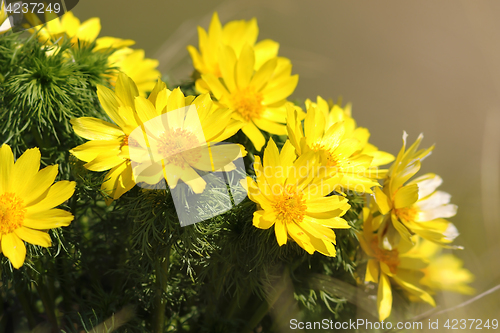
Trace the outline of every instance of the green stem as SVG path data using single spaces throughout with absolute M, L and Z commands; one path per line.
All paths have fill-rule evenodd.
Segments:
M 44 279 L 40 274 L 36 279 L 36 287 L 49 320 L 52 326 L 52 332 L 59 332 L 59 327 L 56 316 L 55 312 L 55 308 L 47 289 L 43 288 L 45 287 Z
M 290 275 L 290 270 L 287 266 L 283 273 L 282 279 L 278 284 L 278 288 L 274 290 L 274 292 L 271 296 L 269 301 L 263 300 L 261 304 L 249 321 L 243 333 L 251 333 L 255 327 L 259 324 L 269 311 L 274 305 L 286 288 L 286 278 Z
M 231 319 L 237 309 L 241 310 L 244 305 L 246 304 L 252 293 L 252 289 L 251 288 L 247 288 L 242 296 L 243 297 L 237 298 L 239 297 L 233 297 L 229 305 L 229 309 L 226 315 L 226 319 Z
M 20 274 L 16 277 L 17 273 L 13 273 L 15 274 L 14 287 L 16 294 L 17 297 L 22 307 L 28 321 L 28 325 L 30 329 L 34 329 L 37 324 L 37 322 L 34 315 L 29 302 L 26 296 L 26 291 L 28 290 L 21 287 L 21 283 L 26 282 L 21 276 L 20 278 Z
M 165 328 L 165 319 L 166 301 L 163 296 L 163 292 L 165 291 L 167 279 L 170 260 L 170 248 L 167 247 L 163 262 L 162 261 L 163 258 L 160 255 L 159 262 L 159 268 L 157 271 L 156 276 L 157 294 L 154 300 L 153 318 L 152 329 L 153 333 L 163 333 Z

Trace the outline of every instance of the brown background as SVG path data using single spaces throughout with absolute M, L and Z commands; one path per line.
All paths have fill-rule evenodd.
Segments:
M 423 147 L 437 144 L 433 155 L 425 161 L 421 172 L 434 172 L 445 178 L 441 189 L 452 193 L 452 202 L 459 206 L 458 215 L 452 219 L 461 233 L 456 242 L 466 248 L 456 253 L 476 275 L 475 288 L 480 293 L 500 283 L 500 19 L 500 2 L 495 0 L 385 1 L 293 1 L 289 0 L 219 1 L 174 1 L 132 0 L 110 1 L 85 0 L 73 12 L 83 20 L 97 15 L 102 21 L 102 35 L 135 39 L 137 48 L 145 48 L 147 56 L 160 59 L 160 70 L 178 82 L 188 77 L 192 69 L 186 45 L 197 45 L 197 24 L 207 28 L 213 11 L 217 10 L 223 23 L 235 19 L 257 18 L 260 30 L 259 39 L 270 38 L 280 42 L 280 55 L 290 58 L 300 79 L 293 97 L 299 99 L 322 97 L 335 99 L 339 96 L 353 103 L 353 114 L 359 125 L 370 129 L 372 142 L 381 149 L 396 154 L 400 148 L 403 129 L 409 133 L 409 141 L 413 142 L 421 131 L 424 135 Z M 473 303 L 439 316 L 441 328 L 444 318 L 469 319 L 500 319 L 500 290 Z M 447 293 L 439 297 L 440 310 L 451 307 L 470 298 Z M 429 310 L 424 306 L 419 311 Z

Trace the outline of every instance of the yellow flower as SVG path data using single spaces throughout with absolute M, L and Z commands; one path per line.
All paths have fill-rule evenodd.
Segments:
M 440 254 L 442 248 L 439 245 L 429 241 L 421 240 L 415 248 L 423 257 L 429 258 L 430 262 L 428 266 L 423 269 L 424 275 L 420 282 L 424 285 L 428 287 L 433 291 L 438 291 L 442 290 L 455 292 L 470 295 L 475 293 L 475 289 L 467 285 L 474 280 L 474 275 L 467 269 L 463 267 L 463 261 L 450 253 Z
M 91 141 L 72 149 L 71 153 L 79 159 L 86 162 L 85 167 L 93 171 L 103 171 L 110 170 L 105 177 L 101 188 L 103 192 L 109 196 L 106 200 L 107 205 L 117 199 L 135 185 L 132 175 L 132 170 L 129 156 L 128 137 L 132 131 L 140 125 L 137 121 L 138 117 L 135 110 L 135 99 L 139 94 L 137 87 L 131 79 L 124 74 L 119 74 L 114 92 L 103 86 L 97 86 L 97 92 L 100 103 L 109 117 L 115 124 L 91 117 L 83 117 L 71 120 L 75 133 L 80 136 Z
M 254 70 L 258 70 L 266 61 L 277 56 L 279 47 L 279 44 L 269 39 L 256 43 L 258 32 L 257 22 L 255 18 L 247 22 L 243 20 L 237 21 L 232 21 L 222 27 L 217 13 L 214 12 L 208 33 L 202 28 L 198 26 L 199 42 L 199 51 L 193 46 L 188 46 L 188 50 L 191 56 L 195 69 L 201 74 L 205 74 L 209 73 L 222 78 L 221 65 L 222 60 L 219 56 L 219 48 L 222 46 L 228 46 L 232 48 L 238 58 L 246 44 L 255 50 L 255 62 L 253 65 Z
M 335 246 L 336 242 L 335 233 L 331 228 L 349 228 L 348 223 L 342 217 L 350 207 L 345 198 L 337 195 L 327 196 L 333 190 L 329 181 L 332 176 L 328 172 L 319 158 L 319 155 L 312 152 L 303 155 L 297 158 L 293 147 L 288 140 L 280 152 L 271 138 L 264 152 L 263 164 L 257 156 L 254 164 L 256 175 L 256 182 L 247 176 L 248 195 L 250 199 L 258 204 L 259 210 L 254 212 L 253 225 L 258 228 L 268 229 L 274 225 L 274 229 L 278 244 L 281 246 L 287 243 L 289 237 L 310 254 L 317 251 L 327 256 L 336 256 Z
M 370 208 L 363 208 L 363 231 L 357 233 L 360 244 L 363 250 L 370 258 L 367 263 L 365 278 L 366 282 L 378 283 L 377 302 L 380 321 L 384 320 L 390 315 L 392 307 L 392 285 L 396 285 L 403 289 L 406 294 L 412 299 L 426 302 L 435 307 L 434 299 L 425 291 L 423 286 L 420 281 L 424 274 L 421 270 L 428 266 L 428 261 L 417 253 L 411 252 L 412 248 L 411 244 L 407 243 L 400 247 L 389 250 L 380 247 L 380 233 L 384 232 L 378 227 L 381 222 L 382 216 L 373 217 L 370 212 Z M 378 229 L 377 233 L 373 232 Z
M 369 143 L 368 140 L 370 136 L 370 133 L 367 128 L 361 127 L 356 127 L 356 121 L 352 117 L 351 108 L 351 104 L 349 103 L 343 108 L 340 103 L 335 104 L 331 101 L 328 102 L 318 95 L 316 104 L 309 99 L 305 102 L 307 110 L 315 106 L 317 112 L 322 113 L 325 120 L 325 131 L 339 121 L 344 123 L 345 138 L 353 138 L 359 140 L 361 147 L 360 154 L 372 156 L 371 167 L 376 167 L 390 163 L 394 160 L 394 156 L 388 152 L 379 151 L 377 147 Z M 382 178 L 381 175 L 386 171 L 375 169 L 377 178 Z
M 94 52 L 102 51 L 110 49 L 115 49 L 108 61 L 110 66 L 116 67 L 134 80 L 141 95 L 145 96 L 147 92 L 151 91 L 161 73 L 155 69 L 158 65 L 158 61 L 153 59 L 144 58 L 144 50 L 134 50 L 128 47 L 136 43 L 133 40 L 110 37 L 102 37 L 98 38 L 101 28 L 100 19 L 96 17 L 88 20 L 82 23 L 71 12 L 67 12 L 60 18 L 54 13 L 45 13 L 47 22 L 45 26 L 38 31 L 38 37 L 41 42 L 53 43 L 57 42 L 62 44 L 62 37 L 67 36 L 75 46 L 79 43 L 91 43 L 95 41 L 96 45 L 93 49 Z M 33 26 L 43 24 L 35 14 L 28 13 L 27 18 Z M 117 79 L 118 72 L 115 72 L 111 79 L 113 81 Z M 37 29 L 29 29 L 30 32 L 37 33 Z
M 156 82 L 161 75 L 159 71 L 156 69 L 159 63 L 156 59 L 145 58 L 145 52 L 141 49 L 136 50 L 126 47 L 127 48 L 120 49 L 114 52 L 108 59 L 110 66 L 116 67 L 131 78 L 136 84 L 141 96 L 144 96 L 154 88 Z M 116 79 L 116 74 L 113 79 Z
M 96 17 L 87 20 L 83 23 L 70 12 L 65 13 L 61 18 L 54 13 L 45 12 L 45 19 L 47 23 L 43 26 L 43 22 L 33 13 L 29 12 L 25 14 L 26 19 L 37 28 L 27 29 L 32 33 L 38 33 L 37 38 L 43 43 L 62 43 L 61 38 L 66 36 L 71 39 L 72 43 L 76 44 L 79 42 L 90 43 L 96 40 L 96 51 L 100 49 L 112 47 L 115 48 L 121 48 L 135 44 L 134 40 L 126 40 L 110 37 L 105 37 L 97 38 L 101 29 L 100 19 Z
M 51 246 L 51 239 L 46 230 L 69 225 L 73 219 L 73 215 L 66 211 L 54 208 L 69 199 L 74 194 L 75 182 L 67 181 L 60 181 L 53 184 L 58 172 L 58 165 L 52 165 L 39 171 L 41 154 L 38 148 L 28 149 L 15 163 L 11 148 L 5 143 L 0 149 L 0 234 L 1 250 L 15 268 L 19 268 L 23 265 L 26 254 L 26 248 L 23 241 L 36 245 L 47 247 Z
M 130 149 L 130 154 L 133 161 L 134 175 L 139 175 L 135 179 L 151 184 L 157 184 L 162 178 L 166 179 L 170 188 L 175 188 L 179 180 L 183 181 L 196 193 L 202 193 L 207 183 L 195 170 L 208 171 L 231 171 L 236 168 L 232 161 L 239 157 L 245 156 L 246 152 L 242 146 L 234 145 L 211 145 L 220 142 L 235 134 L 241 127 L 241 123 L 231 118 L 231 112 L 227 109 L 220 109 L 213 103 L 208 94 L 204 94 L 196 97 L 192 96 L 185 97 L 179 87 L 171 91 L 160 80 L 148 100 L 142 97 L 135 98 L 135 106 L 139 119 L 144 126 L 130 137 L 136 144 Z M 143 136 L 147 134 L 147 141 Z
M 386 215 L 383 224 L 388 224 L 388 231 L 384 240 L 384 246 L 389 249 L 397 245 L 401 238 L 405 241 L 411 241 L 412 234 L 417 234 L 423 238 L 435 242 L 444 244 L 451 243 L 459 233 L 452 223 L 443 218 L 455 216 L 457 207 L 449 203 L 451 196 L 447 193 L 435 190 L 442 182 L 442 178 L 432 173 L 426 174 L 409 182 L 407 181 L 419 171 L 422 160 L 431 153 L 433 146 L 427 149 L 417 150 L 423 136 L 419 136 L 415 143 L 406 150 L 406 132 L 403 137 L 403 146 L 390 169 L 382 189 L 375 189 L 374 197 L 380 213 Z
M 379 186 L 378 182 L 374 181 L 371 176 L 372 172 L 370 168 L 373 158 L 374 157 L 360 153 L 364 147 L 362 142 L 346 131 L 346 126 L 344 121 L 331 122 L 329 115 L 332 113 L 325 114 L 324 109 L 320 106 L 309 103 L 303 127 L 300 121 L 298 114 L 293 108 L 288 107 L 287 128 L 289 138 L 296 150 L 299 156 L 311 151 L 316 151 L 324 155 L 327 160 L 328 167 L 342 175 L 339 185 L 338 191 L 342 191 L 346 189 L 360 193 L 372 193 L 371 187 Z
M 202 79 L 218 102 L 232 111 L 232 117 L 243 123 L 242 131 L 252 142 L 256 149 L 260 151 L 265 143 L 265 139 L 260 129 L 276 135 L 286 135 L 286 129 L 285 124 L 286 118 L 286 99 L 294 90 L 298 81 L 298 75 L 291 75 L 291 64 L 287 62 L 280 62 L 277 58 L 273 58 L 264 63 L 257 71 L 254 70 L 256 58 L 255 49 L 245 44 L 238 58 L 233 48 L 221 45 L 220 52 L 221 79 L 210 73 L 202 74 Z
M 12 29 L 11 22 L 8 18 L 7 12 L 5 8 L 5 3 L 3 0 L 1 1 L 0 10 L 0 35 L 1 35 Z

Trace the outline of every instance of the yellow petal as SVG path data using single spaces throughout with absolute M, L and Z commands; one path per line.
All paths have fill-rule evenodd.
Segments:
M 280 159 L 281 165 L 287 173 L 283 176 L 288 179 L 288 171 L 293 167 L 293 163 L 296 159 L 296 155 L 294 146 L 293 146 L 289 140 L 287 140 L 283 146 L 281 151 L 280 154 Z
M 32 148 L 34 149 L 29 149 L 24 152 L 21 157 L 17 159 L 14 166 L 11 171 L 12 172 L 11 177 L 12 184 L 16 184 L 15 192 L 22 198 L 23 198 L 32 190 L 31 185 L 32 180 L 39 171 L 41 155 L 38 148 Z
M 289 235 L 306 251 L 310 254 L 312 254 L 315 252 L 315 248 L 312 246 L 310 237 L 300 228 L 294 223 L 289 223 L 287 226 L 287 230 Z
M 255 211 L 253 215 L 253 225 L 258 228 L 263 229 L 269 229 L 275 222 L 275 216 L 272 214 L 263 210 L 258 210 L 260 211 Z
M 281 135 L 286 135 L 287 131 L 286 126 L 272 121 L 270 121 L 264 118 L 256 118 L 252 120 L 256 126 L 261 129 L 272 134 Z
M 350 228 L 349 224 L 343 219 L 337 216 L 330 216 L 330 214 L 336 214 L 335 213 L 329 213 L 325 214 L 324 218 L 319 218 L 316 216 L 310 216 L 313 214 L 308 214 L 304 215 L 304 221 L 307 221 L 315 224 L 321 226 L 328 227 L 326 228 L 346 229 Z M 328 216 L 330 217 L 325 217 Z
M 275 232 L 278 244 L 281 246 L 287 243 L 287 238 L 288 238 L 287 234 L 286 225 L 283 221 L 280 220 L 275 223 Z
M 206 183 L 204 179 L 190 167 L 186 167 L 183 171 L 180 177 L 180 179 L 186 183 L 193 191 L 195 193 L 199 194 L 203 192 L 206 186 Z
M 273 58 L 264 63 L 253 76 L 249 84 L 249 85 L 255 89 L 255 91 L 260 91 L 269 81 L 272 76 L 275 69 L 277 65 L 277 59 Z
M 29 228 L 33 229 L 44 230 L 66 226 L 68 226 L 74 218 L 72 214 L 66 211 L 59 209 L 51 209 L 49 210 L 43 211 L 36 213 L 28 214 L 23 222 L 23 225 Z
M 76 182 L 70 181 L 59 181 L 50 187 L 45 196 L 42 197 L 42 200 L 33 202 L 26 206 L 27 210 L 27 215 L 38 213 L 43 211 L 51 209 L 61 204 L 67 200 L 73 195 L 75 188 Z
M 118 126 L 122 128 L 126 125 L 119 114 L 118 110 L 122 103 L 112 90 L 106 87 L 101 85 L 97 85 L 97 92 L 100 103 L 103 108 L 112 121 L 114 121 Z
M 26 253 L 26 248 L 23 241 L 14 233 L 10 233 L 2 235 L 1 242 L 2 251 L 6 257 L 10 260 L 14 268 L 19 269 L 23 264 L 25 259 Z
M 18 237 L 27 242 L 32 244 L 37 245 L 44 247 L 50 247 L 51 245 L 51 239 L 48 233 L 46 232 L 35 230 L 28 228 L 23 227 L 16 229 L 14 232 Z
M 365 281 L 370 282 L 378 283 L 379 277 L 379 265 L 376 259 L 369 259 L 367 265 L 366 273 L 365 277 Z
M 84 24 L 82 24 L 79 28 L 76 37 L 81 40 L 90 42 L 95 40 L 99 34 L 101 29 L 100 19 L 98 18 L 92 18 L 82 23 Z
M 26 188 L 31 190 L 27 191 L 24 191 L 24 195 L 23 197 L 24 201 L 27 206 L 32 204 L 33 202 L 41 200 L 40 196 L 46 192 L 53 183 L 58 173 L 58 165 L 51 165 L 53 166 L 48 166 L 41 170 L 31 179 L 30 183 Z
M 118 97 L 127 106 L 135 110 L 135 97 L 140 96 L 136 85 L 132 79 L 122 72 L 120 72 L 115 88 L 115 92 Z
M 379 208 L 380 212 L 384 215 L 388 213 L 391 209 L 391 204 L 388 197 L 387 196 L 380 188 L 376 187 L 374 190 L 374 198 L 376 203 Z
M 269 59 L 275 58 L 277 56 L 279 48 L 279 43 L 269 39 L 258 42 L 254 47 L 255 55 L 255 68 L 258 69 Z
M 219 50 L 219 60 L 220 58 L 219 64 L 222 75 L 225 84 L 229 91 L 231 92 L 236 90 L 235 76 L 236 58 L 234 51 L 231 47 L 227 46 L 221 46 Z
M 394 205 L 396 209 L 402 208 L 405 207 L 409 207 L 413 204 L 418 200 L 418 185 L 416 184 L 411 184 L 413 185 L 409 185 L 401 187 L 396 193 L 394 199 Z
M 122 163 L 123 163 L 124 159 L 118 155 L 116 151 L 109 151 L 111 152 L 99 154 L 96 158 L 89 162 L 84 165 L 84 167 L 90 170 L 98 172 L 105 171 L 110 169 Z
M 292 94 L 296 87 L 298 82 L 298 75 L 293 75 L 285 80 L 284 82 L 280 82 L 280 84 L 276 84 L 274 87 L 270 88 L 266 87 L 263 91 L 264 98 L 262 103 L 265 105 L 270 105 L 285 99 Z
M 11 179 L 11 171 L 14 166 L 14 160 L 12 151 L 9 145 L 3 144 L 0 149 L 0 193 L 8 192 Z
M 276 184 L 280 185 L 284 183 L 283 173 L 279 174 L 278 172 L 274 172 L 275 168 L 281 167 L 279 152 L 277 147 L 272 138 L 268 142 L 268 144 L 264 152 L 263 164 L 264 172 L 266 176 L 267 181 L 272 188 Z
M 257 151 L 261 150 L 265 143 L 265 139 L 263 135 L 259 129 L 251 122 L 243 126 L 241 130 L 242 130 L 244 134 L 248 137 L 254 146 Z
M 117 199 L 121 196 L 116 195 L 118 188 L 121 188 L 120 192 L 124 193 L 135 185 L 135 182 L 130 183 L 130 181 L 122 182 L 127 186 L 124 190 L 121 185 L 120 179 L 122 175 L 127 169 L 127 168 L 131 169 L 130 164 L 123 160 L 123 163 L 116 166 L 110 170 L 104 178 L 105 180 L 101 186 L 101 190 L 106 194 L 112 198 L 110 199 L 106 199 L 106 203 L 109 205 L 112 201 Z
M 384 274 L 380 274 L 380 279 L 378 288 L 377 299 L 377 304 L 379 315 L 379 320 L 382 321 L 386 319 L 390 315 L 392 306 L 392 292 L 390 282 L 388 276 Z
M 245 88 L 249 85 L 253 72 L 255 60 L 254 50 L 247 44 L 243 47 L 240 56 L 236 64 L 236 82 L 239 89 Z
M 203 74 L 202 77 L 203 81 L 206 83 L 217 100 L 220 100 L 222 96 L 230 94 L 227 90 L 216 76 L 212 74 Z
M 123 140 L 121 139 L 115 139 L 113 140 L 97 140 L 89 141 L 85 143 L 70 150 L 73 155 L 82 161 L 89 162 L 93 160 L 101 154 L 106 154 L 113 150 L 118 156 L 119 152 L 119 148 Z
M 91 140 L 111 140 L 116 139 L 125 134 L 119 127 L 108 122 L 104 121 L 100 119 L 89 117 L 82 117 L 80 118 L 71 119 L 70 121 L 76 134 L 86 139 Z

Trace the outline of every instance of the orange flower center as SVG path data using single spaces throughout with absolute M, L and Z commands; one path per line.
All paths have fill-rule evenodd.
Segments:
M 0 196 L 0 235 L 8 234 L 21 227 L 25 218 L 26 210 L 24 206 L 24 201 L 15 194 L 13 193 L 5 193 Z
M 388 250 L 382 249 L 378 246 L 378 241 L 377 239 L 373 239 L 372 244 L 372 248 L 378 261 L 387 264 L 391 272 L 391 273 L 395 274 L 397 272 L 397 268 L 400 262 L 399 258 L 399 254 L 397 249 L 392 250 Z
M 164 160 L 169 164 L 174 164 L 184 169 L 188 165 L 192 165 L 198 162 L 202 155 L 201 154 L 202 144 L 193 132 L 183 129 L 177 128 L 177 129 L 163 133 L 159 138 L 159 144 L 158 153 L 163 156 L 167 156 Z
M 296 191 L 291 191 L 290 188 L 285 188 L 283 192 L 279 195 L 275 197 L 275 202 L 273 206 L 275 212 L 278 218 L 287 223 L 291 223 L 293 222 L 297 223 L 302 221 L 307 207 L 303 198 L 303 194 Z
M 312 145 L 311 149 L 314 151 L 318 151 L 323 150 L 325 153 L 327 160 L 327 167 L 333 167 L 338 166 L 339 162 L 338 157 L 331 153 L 333 152 L 329 151 L 331 150 L 325 149 L 324 145 L 321 145 L 320 143 L 316 143 Z
M 263 98 L 262 93 L 256 91 L 252 88 L 248 87 L 241 90 L 234 92 L 231 97 L 231 100 L 234 107 L 246 121 L 256 118 L 260 118 L 260 116 L 264 110 L 264 106 L 262 104 Z
M 121 149 L 124 146 L 128 146 L 129 142 L 129 136 L 127 135 L 125 135 L 122 140 L 120 147 Z
M 418 212 L 417 208 L 411 207 L 402 207 L 404 208 L 396 209 L 395 210 L 395 214 L 402 220 L 410 221 L 414 221 L 416 216 Z

